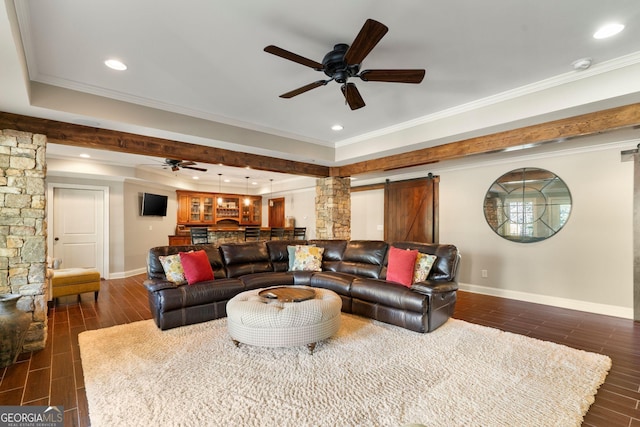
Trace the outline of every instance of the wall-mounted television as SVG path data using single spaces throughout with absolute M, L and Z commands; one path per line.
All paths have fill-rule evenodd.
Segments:
M 143 193 L 142 197 L 141 210 L 141 216 L 166 216 L 167 208 L 168 196 L 149 193 Z

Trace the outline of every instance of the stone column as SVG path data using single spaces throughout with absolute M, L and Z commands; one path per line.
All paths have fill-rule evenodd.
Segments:
M 47 253 L 46 238 L 47 234 L 45 181 L 46 167 L 45 158 L 46 136 L 10 130 L 0 130 L 0 293 L 21 294 L 17 307 L 31 315 L 32 320 L 22 351 L 34 351 L 45 347 L 47 331 L 47 314 L 48 286 L 46 276 L 46 263 Z
M 351 208 L 350 190 L 351 182 L 350 178 L 334 177 L 316 179 L 316 239 L 350 239 L 350 230 Z

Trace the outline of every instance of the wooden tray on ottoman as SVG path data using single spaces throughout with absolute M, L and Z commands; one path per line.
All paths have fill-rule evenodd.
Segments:
M 313 289 L 290 287 L 281 287 L 265 289 L 259 292 L 259 296 L 272 300 L 282 302 L 299 302 L 311 299 L 315 297 L 315 292 Z

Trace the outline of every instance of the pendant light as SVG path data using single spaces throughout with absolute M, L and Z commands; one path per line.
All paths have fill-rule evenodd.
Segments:
M 246 179 L 246 196 L 244 201 L 245 205 L 245 206 L 249 206 L 250 204 L 249 194 L 248 190 L 249 180 L 250 177 L 247 176 Z
M 273 207 L 274 203 L 272 199 L 273 199 L 273 178 L 271 178 L 270 181 L 271 186 L 270 191 L 270 195 L 269 206 L 272 207 Z
M 220 173 L 218 173 L 219 179 L 219 188 L 217 202 L 218 206 L 221 206 L 223 201 L 221 195 L 221 178 L 222 174 Z

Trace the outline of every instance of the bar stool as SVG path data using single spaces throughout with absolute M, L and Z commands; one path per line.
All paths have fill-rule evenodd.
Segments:
M 270 240 L 283 240 L 284 238 L 285 230 L 284 228 L 276 227 L 272 227 L 270 231 Z
M 293 235 L 293 239 L 296 240 L 305 240 L 306 238 L 306 227 L 294 227 Z

